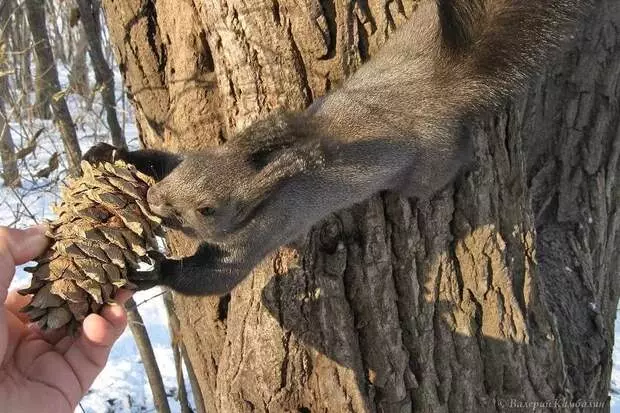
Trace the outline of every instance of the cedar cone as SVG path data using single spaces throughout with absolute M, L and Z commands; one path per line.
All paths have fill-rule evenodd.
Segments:
M 36 259 L 37 266 L 25 269 L 32 273 L 31 286 L 18 292 L 23 295 L 33 294 L 32 301 L 21 310 L 42 329 L 55 329 L 67 325 L 73 333 L 89 313 L 98 313 L 104 304 L 113 302 L 116 293 L 121 287 L 132 288 L 133 284 L 127 277 L 129 268 L 137 269 L 141 263 L 150 263 L 147 251 L 158 250 L 156 236 L 161 236 L 161 219 L 151 212 L 146 201 L 147 189 L 155 182 L 152 178 L 141 173 L 133 166 L 117 160 L 114 164 L 104 163 L 95 166 L 82 161 L 83 176 L 68 182 L 67 187 L 61 191 L 61 202 L 53 210 L 59 217 L 50 223 L 46 235 L 53 240 L 49 249 Z

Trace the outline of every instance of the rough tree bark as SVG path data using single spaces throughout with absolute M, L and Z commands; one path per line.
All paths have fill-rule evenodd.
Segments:
M 334 214 L 316 226 L 299 248 L 286 247 L 268 257 L 230 297 L 200 299 L 175 296 L 181 331 L 209 412 L 367 412 L 470 412 L 506 410 L 520 401 L 588 400 L 606 404 L 610 377 L 614 315 L 619 293 L 620 119 L 618 115 L 620 91 L 620 2 L 601 0 L 566 52 L 521 98 L 496 117 L 487 120 L 474 135 L 478 165 L 429 201 L 420 202 L 384 193 L 363 204 Z M 301 109 L 330 89 L 372 55 L 415 9 L 415 1 L 222 0 L 218 1 L 134 0 L 103 0 L 103 4 L 122 73 L 137 110 L 137 119 L 144 145 L 178 150 L 216 144 L 274 108 Z

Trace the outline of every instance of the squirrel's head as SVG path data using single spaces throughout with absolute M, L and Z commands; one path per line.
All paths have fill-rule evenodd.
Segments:
M 204 241 L 218 242 L 223 241 L 232 236 L 245 225 L 253 220 L 256 225 L 267 225 L 260 218 L 259 210 L 269 205 L 270 200 L 277 200 L 277 189 L 283 184 L 298 175 L 319 167 L 323 164 L 323 152 L 319 141 L 309 141 L 295 146 L 286 144 L 274 145 L 258 151 L 252 151 L 239 145 L 223 146 L 184 156 L 178 165 L 162 180 L 150 188 L 146 198 L 153 212 L 164 218 L 164 225 L 182 230 L 187 234 Z
M 242 217 L 244 188 L 256 172 L 250 163 L 223 148 L 215 148 L 210 150 L 184 156 L 181 162 L 162 180 L 151 187 L 146 197 L 152 211 L 164 219 L 164 225 L 181 230 L 185 233 L 202 241 L 218 242 L 234 232 Z

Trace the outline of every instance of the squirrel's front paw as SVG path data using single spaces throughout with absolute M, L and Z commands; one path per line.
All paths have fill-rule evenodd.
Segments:
M 134 269 L 130 269 L 128 276 L 130 283 L 133 284 L 130 288 L 140 291 L 141 290 L 146 290 L 162 284 L 163 277 L 162 270 L 162 265 L 167 259 L 165 256 L 157 251 L 148 251 L 147 255 L 151 262 L 150 261 L 151 268 L 146 270 Z
M 126 151 L 123 149 L 117 148 L 113 146 L 106 143 L 98 143 L 92 147 L 83 155 L 82 159 L 92 164 L 95 164 L 104 162 L 108 162 L 112 163 L 117 160 L 125 160 Z

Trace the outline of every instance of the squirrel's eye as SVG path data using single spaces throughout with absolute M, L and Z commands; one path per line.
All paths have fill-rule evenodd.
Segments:
M 198 210 L 198 211 L 201 215 L 206 216 L 210 216 L 214 214 L 215 213 L 215 209 L 211 207 L 203 207 L 199 209 Z

